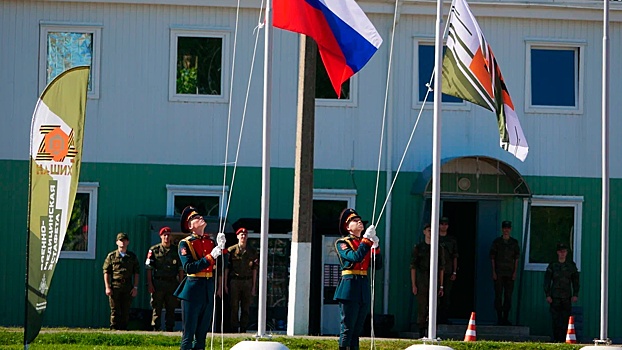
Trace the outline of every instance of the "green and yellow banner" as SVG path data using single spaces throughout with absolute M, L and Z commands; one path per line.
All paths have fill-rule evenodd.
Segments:
M 46 87 L 38 101 L 32 119 L 30 142 L 30 179 L 28 227 L 26 305 L 24 336 L 25 349 L 35 339 L 41 329 L 42 319 L 47 306 L 47 297 L 52 278 L 62 247 L 72 210 L 79 179 L 81 161 L 88 82 L 90 68 L 86 66 L 79 66 L 67 70 L 58 76 Z

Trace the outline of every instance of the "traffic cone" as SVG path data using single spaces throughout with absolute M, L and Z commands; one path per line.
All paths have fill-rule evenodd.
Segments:
M 570 316 L 569 319 L 568 327 L 567 331 L 566 340 L 565 342 L 569 344 L 576 344 L 577 342 L 575 330 L 574 320 L 574 316 Z
M 467 341 L 476 341 L 476 329 L 475 316 L 475 312 L 472 312 L 471 315 L 465 335 L 464 339 L 465 343 Z

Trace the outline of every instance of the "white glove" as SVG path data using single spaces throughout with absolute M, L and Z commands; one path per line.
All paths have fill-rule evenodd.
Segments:
M 372 249 L 377 249 L 379 245 L 379 238 L 376 236 L 374 236 L 372 240 L 373 242 Z
M 363 236 L 363 238 L 367 238 L 368 239 L 373 240 L 373 237 L 376 237 L 376 232 L 375 227 L 374 225 L 370 225 L 367 229 Z
M 217 259 L 222 253 L 222 249 L 220 247 L 216 246 L 217 247 L 214 247 L 210 254 L 213 257 L 211 258 Z
M 224 233 L 220 232 L 221 233 L 218 233 L 216 241 L 219 248 L 224 249 L 225 247 L 226 242 L 226 238 Z

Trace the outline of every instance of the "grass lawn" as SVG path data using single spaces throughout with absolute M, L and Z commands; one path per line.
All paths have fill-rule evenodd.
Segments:
M 71 350 L 100 349 L 134 350 L 143 349 L 179 349 L 180 333 L 126 332 L 111 331 L 100 329 L 93 330 L 83 329 L 44 329 L 30 346 L 31 350 L 42 349 L 67 349 Z M 507 349 L 520 350 L 578 349 L 582 346 L 562 344 L 498 342 L 484 341 L 470 342 L 448 341 L 440 344 L 458 350 L 503 350 Z M 276 336 L 270 341 L 275 341 L 285 345 L 291 350 L 298 349 L 338 349 L 337 337 L 298 337 Z M 23 330 L 15 328 L 0 328 L 0 349 L 23 349 Z M 253 336 L 237 335 L 225 335 L 221 338 L 220 334 L 215 334 L 213 341 L 213 350 L 229 349 L 241 341 L 254 341 Z M 383 339 L 375 340 L 375 349 L 379 350 L 398 349 L 405 349 L 410 346 L 421 342 L 410 339 Z M 370 338 L 364 338 L 361 343 L 361 349 L 370 349 Z M 209 350 L 211 339 L 208 334 L 207 347 Z

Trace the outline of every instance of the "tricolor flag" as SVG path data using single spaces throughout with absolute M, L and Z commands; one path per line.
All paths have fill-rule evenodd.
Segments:
M 450 15 L 447 48 L 443 61 L 442 74 L 442 92 L 466 100 L 495 112 L 497 116 L 500 136 L 500 146 L 523 162 L 528 154 L 528 145 L 500 70 L 493 53 L 468 5 L 465 0 L 454 0 Z
M 338 96 L 340 95 L 341 85 L 362 68 L 371 58 L 381 45 L 382 39 L 371 22 L 354 0 L 274 0 L 273 9 L 273 25 L 279 28 L 307 35 L 315 40 L 323 62 L 334 89 Z
M 26 309 L 24 333 L 24 341 L 25 349 L 34 340 L 40 331 L 43 315 L 47 305 L 47 297 L 52 278 L 63 244 L 73 205 L 78 184 L 81 162 L 87 90 L 90 67 L 80 66 L 64 71 L 48 84 L 38 101 L 32 119 L 30 142 L 30 180 L 28 226 L 29 233 L 27 251 L 28 258 L 26 292 Z

